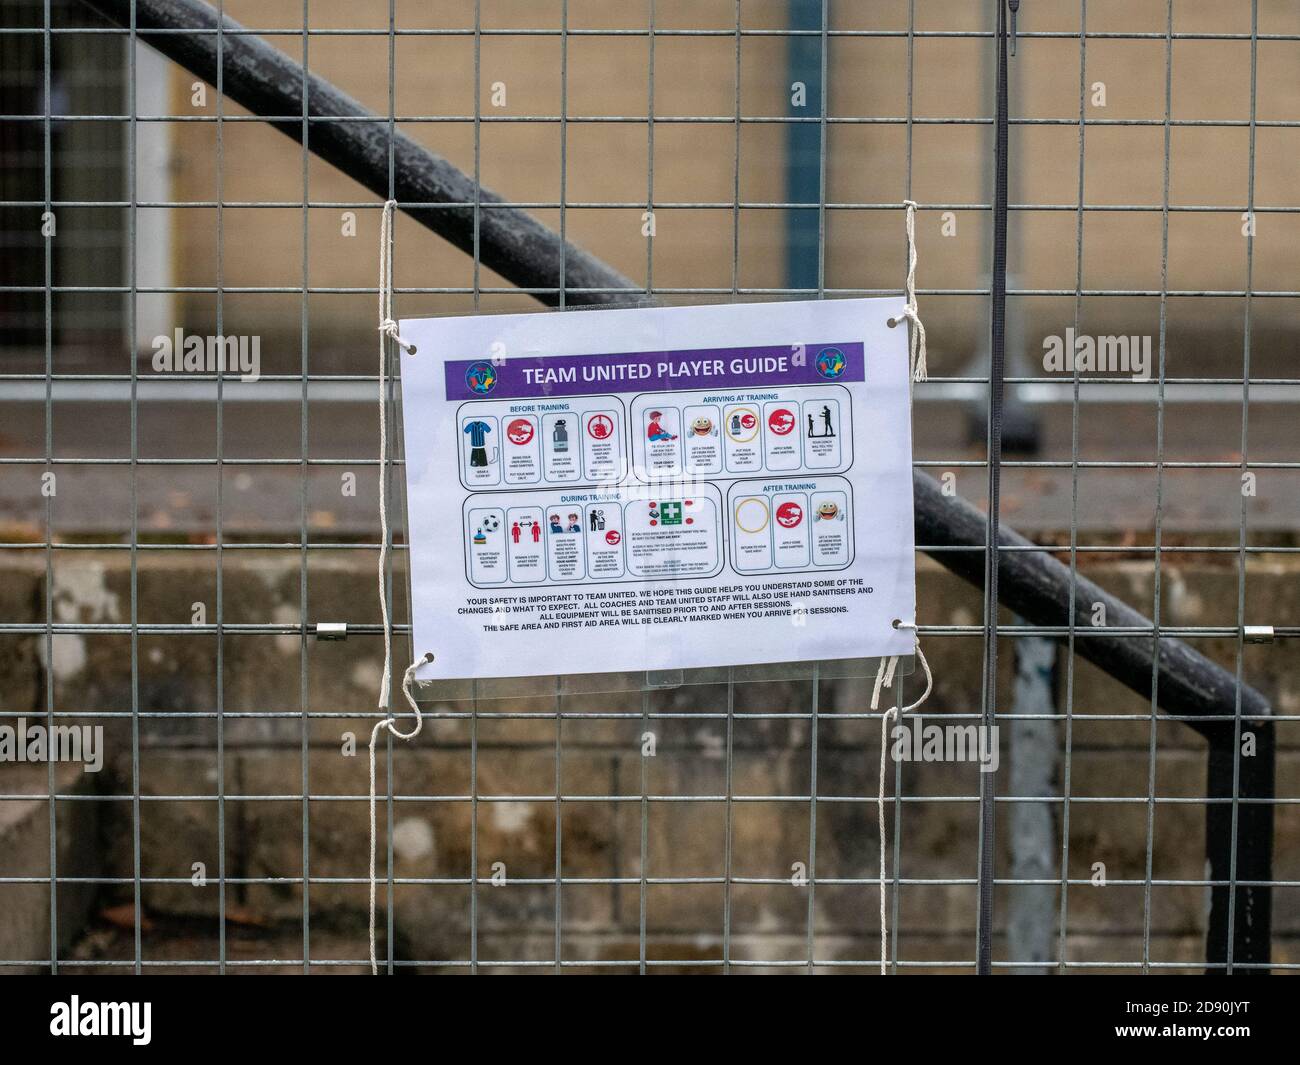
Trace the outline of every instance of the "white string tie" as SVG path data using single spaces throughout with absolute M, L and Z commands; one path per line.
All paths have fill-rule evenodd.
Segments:
M 379 599 L 383 626 L 384 660 L 378 706 L 383 711 L 391 706 L 390 690 L 392 665 L 392 629 L 387 594 L 386 575 L 390 533 L 387 505 L 388 449 L 387 405 L 389 388 L 387 372 L 389 355 L 384 338 L 391 337 L 404 351 L 415 354 L 415 347 L 400 337 L 396 321 L 392 317 L 393 292 L 392 287 L 393 217 L 397 205 L 395 200 L 387 200 L 381 214 L 379 268 L 379 422 L 380 430 L 379 509 L 381 536 L 378 570 Z
M 889 326 L 895 326 L 904 318 L 912 324 L 909 333 L 909 363 L 912 381 L 916 383 L 927 380 L 927 354 L 925 329 L 920 317 L 917 303 L 915 279 L 918 259 L 915 230 L 915 218 L 918 205 L 914 200 L 905 200 L 908 261 L 908 270 L 905 283 L 905 306 L 900 316 L 889 319 Z
M 416 354 L 416 347 L 399 336 L 397 323 L 392 315 L 393 294 L 392 287 L 393 269 L 392 258 L 394 214 L 397 204 L 396 200 L 387 200 L 381 214 L 379 274 L 379 327 L 381 360 L 384 355 L 383 336 L 391 337 L 403 350 L 412 355 Z
M 932 673 L 918 640 L 915 649 L 926 678 L 926 687 L 918 699 L 906 707 L 886 709 L 881 718 L 881 735 L 878 800 L 879 858 L 879 879 L 880 975 L 886 975 L 888 955 L 886 901 L 887 870 L 886 863 L 886 832 L 885 811 L 887 755 L 889 743 L 889 725 L 891 720 L 916 709 L 926 701 L 933 689 Z M 877 710 L 882 687 L 891 689 L 899 655 L 881 659 L 877 672 L 870 707 L 872 711 Z M 899 622 L 896 628 L 916 630 L 916 624 Z
M 917 639 L 915 650 L 926 677 L 926 685 L 921 697 L 908 706 L 901 708 L 890 707 L 882 714 L 878 796 L 879 872 L 880 975 L 887 975 L 888 953 L 886 891 L 887 878 L 885 804 L 890 722 L 918 708 L 928 699 L 933 687 L 932 672 Z M 920 383 L 928 378 L 925 328 L 920 318 L 916 293 L 916 272 L 918 260 L 916 237 L 916 214 L 918 203 L 904 199 L 908 265 L 905 286 L 905 305 L 901 314 L 887 321 L 894 328 L 903 318 L 909 321 L 909 366 L 912 383 Z M 880 659 L 869 707 L 877 711 L 882 688 L 891 689 L 898 661 L 898 655 Z M 896 622 L 896 628 L 917 630 L 915 623 Z
M 403 350 L 412 355 L 416 353 L 415 345 L 405 340 L 398 331 L 398 326 L 396 321 L 392 319 L 384 319 L 379 326 L 380 333 L 392 338 Z
M 387 594 L 386 574 L 390 531 L 387 507 L 388 441 L 387 413 L 388 389 L 388 350 L 384 338 L 390 338 L 409 354 L 415 354 L 416 348 L 401 337 L 392 314 L 393 295 L 392 284 L 393 219 L 397 201 L 387 200 L 381 215 L 379 267 L 379 409 L 380 443 L 379 508 L 381 539 L 378 570 L 378 587 L 383 629 L 384 659 L 378 705 L 381 710 L 389 710 L 392 661 L 392 625 Z M 433 653 L 426 653 L 422 658 L 408 666 L 404 672 L 401 689 L 414 717 L 414 724 L 407 733 L 399 730 L 396 717 L 388 716 L 374 725 L 369 742 L 369 954 L 372 975 L 377 975 L 376 941 L 377 763 L 376 749 L 380 732 L 385 729 L 396 738 L 407 741 L 415 738 L 422 730 L 423 718 L 411 689 L 416 669 L 434 660 Z
M 376 940 L 376 907 L 377 885 L 376 863 L 377 843 L 377 820 L 376 816 L 377 796 L 377 743 L 380 732 L 386 728 L 394 737 L 408 741 L 416 737 L 422 729 L 423 717 L 410 687 L 417 669 L 422 665 L 434 660 L 433 653 L 426 653 L 423 658 L 413 663 L 405 669 L 401 689 L 414 715 L 414 726 L 407 732 L 402 732 L 397 726 L 395 718 L 391 717 L 379 721 L 372 730 L 369 745 L 369 827 L 370 833 L 369 866 L 369 955 L 372 975 L 377 975 Z

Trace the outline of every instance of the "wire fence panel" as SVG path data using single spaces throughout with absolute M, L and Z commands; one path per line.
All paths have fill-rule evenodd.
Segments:
M 1300 14 L 1286 1 L 1019 4 L 1009 74 L 1004 200 L 995 179 L 998 4 L 725 0 L 408 3 L 25 0 L 0 14 L 0 329 L 0 839 L 0 969 L 16 972 L 367 972 L 367 736 L 377 720 L 384 620 L 375 593 L 379 477 L 401 498 L 402 455 L 379 456 L 375 252 L 383 200 L 396 199 L 396 295 L 402 316 L 903 294 L 903 201 L 918 202 L 919 297 L 930 343 L 930 377 L 914 390 L 919 632 L 935 671 L 936 691 L 889 759 L 885 854 L 888 972 L 1281 972 L 1300 968 L 1296 708 L 1293 638 L 1300 633 L 1300 466 L 1293 441 L 1300 261 Z M 876 972 L 880 959 L 879 712 L 869 710 L 872 679 L 811 665 L 765 675 L 727 669 L 675 686 L 554 677 L 527 687 L 481 682 L 425 692 L 428 726 L 414 743 L 380 746 L 380 960 L 387 972 Z M 925 727 L 997 725 L 983 761 L 926 748 Z M 387 556 L 397 658 L 411 650 L 402 528 Z M 183 358 L 230 340 L 239 373 Z M 1004 531 L 991 551 L 986 521 L 992 482 Z M 58 759 L 29 746 L 37 731 L 64 745 Z M 1003 387 L 995 463 L 988 405 Z M 991 265 L 1005 213 L 1005 273 Z

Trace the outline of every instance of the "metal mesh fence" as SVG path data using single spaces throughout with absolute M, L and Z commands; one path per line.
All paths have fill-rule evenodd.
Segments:
M 993 199 L 993 6 L 950 3 L 551 3 L 225 4 L 241 26 L 188 22 L 197 4 L 47 2 L 8 6 L 1 32 L 4 165 L 0 497 L 5 723 L 103 726 L 105 770 L 0 764 L 11 854 L 0 874 L 2 966 L 17 971 L 350 971 L 365 968 L 365 765 L 382 630 L 373 588 L 378 476 L 401 482 L 401 458 L 377 459 L 373 251 L 381 199 L 331 153 L 328 130 L 357 124 L 403 213 L 396 233 L 398 311 L 407 316 L 652 300 L 671 303 L 900 294 L 904 264 L 901 201 L 920 201 L 920 307 L 931 334 L 931 379 L 915 389 L 916 468 L 939 476 L 945 495 L 984 505 Z M 978 723 L 984 684 L 1003 730 L 991 877 L 982 873 L 979 768 L 895 761 L 891 771 L 887 900 L 891 971 L 975 971 L 978 893 L 993 891 L 992 969 L 1029 972 L 1290 969 L 1296 928 L 1294 683 L 1284 639 L 1300 631 L 1295 532 L 1300 505 L 1292 423 L 1300 205 L 1294 182 L 1300 124 L 1300 19 L 1286 3 L 1026 3 L 1011 64 L 1007 403 L 1001 516 L 1047 552 L 1154 620 L 1131 627 L 1070 598 L 1052 624 L 1005 612 L 990 632 L 979 594 L 928 560 L 918 567 L 919 630 L 939 682 L 927 715 Z M 873 971 L 877 965 L 876 767 L 880 714 L 867 710 L 870 682 L 809 669 L 801 679 L 738 680 L 611 693 L 558 678 L 548 687 L 429 696 L 431 726 L 414 746 L 383 752 L 383 956 L 389 971 Z M 1210 755 L 1185 714 L 1164 715 L 1158 653 L 1147 690 L 1134 695 L 1080 644 L 1182 640 L 1232 672 L 1236 698 L 1195 720 L 1219 729 Z M 317 113 L 301 74 L 298 114 L 239 107 L 226 81 L 259 73 L 220 60 L 242 37 L 262 38 L 374 114 Z M 530 281 L 483 220 L 519 209 L 633 280 L 610 288 L 566 256 Z M 260 379 L 154 372 L 151 346 L 174 333 L 260 338 Z M 403 199 L 399 133 L 442 155 L 473 179 L 471 198 Z M 1131 339 L 1145 369 L 1047 366 L 1048 339 Z M 1264 889 L 1273 932 L 1243 953 L 1241 888 Z M 392 554 L 394 632 L 409 643 L 401 530 Z M 1266 729 L 1269 790 L 1242 789 Z M 216 48 L 214 84 L 197 75 L 187 40 Z M 1243 715 L 1258 690 L 1276 715 L 1264 728 Z M 980 673 L 989 639 L 1004 648 L 998 677 Z M 347 622 L 347 641 L 318 639 L 325 622 Z M 964 548 L 917 540 L 939 562 Z

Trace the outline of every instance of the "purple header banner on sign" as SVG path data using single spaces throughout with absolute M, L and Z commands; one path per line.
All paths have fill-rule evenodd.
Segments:
M 486 399 L 540 398 L 616 392 L 686 390 L 729 391 L 780 386 L 864 381 L 865 356 L 862 342 L 725 348 L 563 356 L 507 358 L 496 364 L 489 360 L 455 360 L 444 364 L 447 401 Z

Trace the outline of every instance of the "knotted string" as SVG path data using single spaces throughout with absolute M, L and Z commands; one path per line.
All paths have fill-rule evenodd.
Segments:
M 909 363 L 912 382 L 921 382 L 927 380 L 927 354 L 925 329 L 919 315 L 916 293 L 916 270 L 918 261 L 915 228 L 915 218 L 918 205 L 914 200 L 905 200 L 908 268 L 905 284 L 905 307 L 898 317 L 889 319 L 889 324 L 894 327 L 901 319 L 907 319 L 911 324 L 909 335 Z
M 933 686 L 932 672 L 917 640 L 916 653 L 926 677 L 926 687 L 918 700 L 903 708 L 889 708 L 882 714 L 878 801 L 879 856 L 880 938 L 880 975 L 886 975 L 888 954 L 886 903 L 886 833 L 885 812 L 887 756 L 890 720 L 917 709 L 930 696 Z M 881 688 L 891 688 L 899 656 L 890 656 L 881 659 L 877 672 L 870 707 L 873 711 L 878 708 Z M 897 628 L 916 630 L 915 624 L 898 623 Z
M 422 731 L 423 716 L 409 688 L 420 665 L 434 661 L 433 653 L 427 653 L 422 659 L 408 666 L 404 673 L 401 689 L 414 715 L 414 724 L 409 732 L 402 732 L 396 725 L 396 718 L 390 717 L 379 721 L 372 730 L 369 745 L 369 827 L 370 833 L 369 868 L 369 953 L 372 975 L 377 975 L 376 942 L 376 907 L 377 885 L 376 867 L 377 835 L 376 813 L 377 797 L 376 777 L 377 773 L 377 743 L 380 732 L 386 728 L 394 737 L 410 741 Z
M 379 413 L 380 435 L 379 507 L 381 538 L 378 571 L 378 587 L 383 629 L 384 659 L 378 705 L 380 710 L 389 710 L 392 661 L 392 624 L 387 595 L 386 574 L 390 533 L 387 504 L 388 443 L 387 428 L 388 381 L 387 376 L 388 354 L 386 338 L 390 338 L 409 354 L 415 354 L 416 348 L 400 336 L 396 322 L 392 317 L 393 294 L 392 285 L 393 216 L 397 205 L 395 200 L 387 200 L 381 214 L 379 268 Z M 414 726 L 406 733 L 396 727 L 396 717 L 385 717 L 374 726 L 369 743 L 369 954 L 372 974 L 377 974 L 376 943 L 376 902 L 377 888 L 376 865 L 377 839 L 376 809 L 377 743 L 380 732 L 386 728 L 395 738 L 410 741 L 422 730 L 422 716 L 410 687 L 419 666 L 434 661 L 433 653 L 428 653 L 405 669 L 401 689 L 414 716 Z
M 379 324 L 381 361 L 384 355 L 383 336 L 389 336 L 408 354 L 416 354 L 416 347 L 399 336 L 397 323 L 392 316 L 393 293 L 392 288 L 392 274 L 393 222 L 397 201 L 388 199 L 384 205 L 381 215 L 379 273 Z
M 880 974 L 886 975 L 888 954 L 886 900 L 886 835 L 885 812 L 887 758 L 890 721 L 923 705 L 933 689 L 933 675 L 917 640 L 916 652 L 926 677 L 926 687 L 920 698 L 907 707 L 887 709 L 881 716 L 881 739 L 878 800 L 880 929 Z M 905 306 L 899 316 L 887 320 L 892 328 L 905 319 L 909 321 L 909 365 L 911 381 L 917 383 L 927 380 L 927 354 L 925 329 L 919 314 L 916 292 L 916 272 L 918 260 L 916 238 L 916 214 L 918 203 L 904 199 L 908 263 L 905 285 Z M 880 660 L 869 707 L 874 711 L 878 708 L 882 688 L 891 688 L 899 656 L 889 656 Z M 916 624 L 898 622 L 895 627 L 916 631 Z
M 392 254 L 393 214 L 397 201 L 387 200 L 381 214 L 379 265 L 379 425 L 380 429 L 379 510 L 381 537 L 378 570 L 379 597 L 383 627 L 384 659 L 379 698 L 379 708 L 386 711 L 390 705 L 390 678 L 392 666 L 391 622 L 387 597 L 386 577 L 388 548 L 390 536 L 387 506 L 388 452 L 387 421 L 388 384 L 387 377 L 388 355 L 386 337 L 390 337 L 411 354 L 416 350 L 399 336 L 396 323 L 392 318 Z

